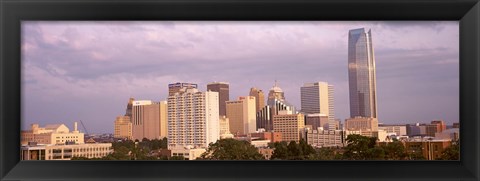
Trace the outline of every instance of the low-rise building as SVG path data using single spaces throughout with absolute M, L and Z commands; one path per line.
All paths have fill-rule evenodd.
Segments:
M 29 145 L 25 145 L 21 147 L 21 160 L 70 160 L 74 157 L 99 158 L 104 157 L 113 152 L 112 145 L 111 143 L 104 143 L 82 144 L 66 144 L 52 145 L 38 144 L 32 143 Z
M 64 144 L 68 142 L 72 142 L 80 144 L 84 143 L 84 133 L 80 133 L 77 129 L 77 121 L 74 124 L 74 131 L 70 131 L 70 129 L 64 124 L 49 124 L 44 127 L 40 127 L 39 124 L 32 124 L 30 130 L 22 131 L 21 134 L 21 145 L 26 145 L 30 142 L 35 142 L 38 144 Z
M 306 132 L 306 140 L 308 144 L 314 147 L 320 148 L 321 147 L 343 147 L 344 145 L 344 132 L 341 130 L 330 130 L 312 129 L 314 130 L 307 129 Z
M 260 132 L 256 133 L 251 133 L 250 136 L 251 140 L 270 140 L 270 142 L 281 142 L 282 140 L 282 133 L 278 132 Z
M 273 154 L 274 149 L 270 148 L 258 148 L 258 152 L 263 155 L 266 160 L 270 160 Z
M 194 160 L 198 158 L 204 153 L 206 152 L 206 149 L 204 148 L 187 148 L 183 149 L 172 149 L 171 152 L 172 155 L 170 156 L 182 156 L 186 159 L 184 160 Z

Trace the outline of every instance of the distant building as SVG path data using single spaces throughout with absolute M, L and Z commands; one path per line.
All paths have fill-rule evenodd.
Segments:
M 187 88 L 168 97 L 168 149 L 172 150 L 172 156 L 177 156 L 181 154 L 187 158 L 194 159 L 192 155 L 192 149 L 196 154 L 198 149 L 203 149 L 207 148 L 209 144 L 217 141 L 220 137 L 220 130 L 218 96 L 218 92 L 213 92 L 209 91 L 205 92 L 201 92 L 194 88 Z
M 434 137 L 436 133 L 439 133 L 445 130 L 446 130 L 446 124 L 441 120 L 435 120 L 430 122 L 432 123 L 428 125 L 427 124 L 426 131 L 427 136 L 429 136 Z
M 392 141 L 389 135 L 386 131 L 382 130 L 373 131 L 369 130 L 346 130 L 344 134 L 346 139 L 349 135 L 357 134 L 358 135 L 370 137 L 376 137 L 378 141 L 384 142 L 387 141 Z
M 39 127 L 39 124 L 32 124 L 30 130 L 22 131 L 21 134 L 21 145 L 26 145 L 30 142 L 34 142 L 40 144 L 64 144 L 68 142 L 77 143 L 81 144 L 84 143 L 84 133 L 80 133 L 77 129 L 77 121 L 74 124 L 74 131 L 70 132 L 69 128 L 63 124 L 50 124 L 43 127 Z
M 454 141 L 460 139 L 459 128 L 453 128 L 451 129 L 447 129 L 441 132 L 437 133 L 435 133 L 435 139 L 447 140 L 451 140 Z
M 20 148 L 21 152 L 20 156 L 21 160 L 70 160 L 74 157 L 99 158 L 104 157 L 113 152 L 112 143 L 94 143 L 90 144 L 75 144 L 43 145 L 25 145 Z
M 229 101 L 229 83 L 223 82 L 215 82 L 207 84 L 207 91 L 218 92 L 219 94 L 219 112 L 220 116 L 225 116 L 226 114 L 226 101 Z
M 132 123 L 130 119 L 130 116 L 117 116 L 116 120 L 114 122 L 114 138 L 125 139 L 130 139 L 130 141 L 133 137 L 132 136 Z
M 443 150 L 451 145 L 451 141 L 449 140 L 411 140 L 404 142 L 406 151 L 411 154 L 414 153 L 421 153 L 421 154 L 425 159 L 430 160 L 435 160 L 440 158 L 442 154 Z
M 273 118 L 273 130 L 274 132 L 278 132 L 282 134 L 282 140 L 287 142 L 294 141 L 299 142 L 301 138 L 301 135 L 303 131 L 305 126 L 304 115 L 300 113 L 298 114 L 284 114 L 274 115 Z
M 263 140 L 270 140 L 270 142 L 281 142 L 283 140 L 282 137 L 282 133 L 278 132 L 260 132 L 256 133 L 251 133 L 250 136 L 252 140 L 258 140 L 256 139 Z
M 230 132 L 235 135 L 245 135 L 256 131 L 256 127 L 255 102 L 256 102 L 255 97 L 251 96 L 247 96 L 243 97 L 239 97 L 238 100 L 232 101 L 226 101 L 227 111 L 227 116 L 230 121 Z
M 270 90 L 268 96 L 267 104 L 271 105 L 273 101 L 277 100 L 281 101 L 285 101 L 285 98 L 283 90 L 279 87 L 277 86 L 277 82 L 276 80 L 274 85 Z
M 458 123 L 453 123 L 453 128 L 460 128 L 460 124 Z
M 135 99 L 131 97 L 128 102 L 127 105 L 125 116 L 127 116 L 131 118 L 132 114 L 133 105 L 133 101 L 135 101 Z
M 141 141 L 143 138 L 152 139 L 161 139 L 167 136 L 167 101 L 155 102 L 148 100 L 133 101 L 132 126 L 132 139 Z
M 180 92 L 181 89 L 186 89 L 186 88 L 190 89 L 193 88 L 197 89 L 198 87 L 198 85 L 197 84 L 189 83 L 184 83 L 176 82 L 178 83 L 173 83 L 168 85 L 169 95 L 170 97 L 170 95 L 174 95 L 175 93 Z
M 260 90 L 254 87 L 253 86 L 250 90 L 249 96 L 254 96 L 256 100 L 256 113 L 262 109 L 265 105 L 265 96 L 262 90 Z
M 194 160 L 198 158 L 204 153 L 206 152 L 206 149 L 204 148 L 187 148 L 185 149 L 175 149 L 171 150 L 171 156 L 182 156 L 186 159 L 184 160 Z
M 373 131 L 377 131 L 378 129 L 378 122 L 377 118 L 358 117 L 354 117 L 356 118 L 350 118 L 345 120 L 345 124 L 344 126 L 345 130 L 352 130 L 350 131 L 356 130 Z
M 427 134 L 426 127 L 428 126 L 425 124 L 415 123 L 417 124 L 407 124 L 406 126 L 407 134 L 409 137 L 416 136 L 426 136 Z
M 220 136 L 221 139 L 229 138 L 233 138 L 234 137 L 232 133 L 231 135 L 229 123 L 229 118 L 228 118 L 225 116 L 221 116 L 219 120 L 219 124 Z
M 408 135 L 407 134 L 407 126 L 405 125 L 383 125 L 378 127 L 378 130 L 383 130 L 387 132 L 388 133 L 394 133 L 398 136 Z
M 311 129 L 307 129 L 306 132 L 306 142 L 310 145 L 317 148 L 322 147 L 343 147 L 344 145 L 344 132 L 340 130 L 323 130 Z
M 323 114 L 307 114 L 305 117 L 306 125 L 311 125 L 314 130 L 316 130 L 320 127 L 324 130 L 335 130 L 335 124 L 328 124 L 330 123 L 329 118 L 327 115 Z
M 329 120 L 333 123 L 335 119 L 334 108 L 334 92 L 333 85 L 330 85 L 326 82 L 316 82 L 314 83 L 305 83 L 301 88 L 301 111 L 305 114 L 323 114 L 327 116 Z M 329 129 L 326 126 L 325 129 Z
M 348 68 L 349 86 L 350 108 L 350 117 L 366 117 L 377 118 L 377 106 L 376 83 L 376 74 L 374 50 L 373 46 L 371 30 L 366 33 L 364 28 L 350 30 L 348 36 Z
M 264 107 L 259 111 L 256 114 L 257 130 L 260 129 L 264 129 L 267 131 L 272 131 L 273 129 L 273 124 L 272 119 L 274 115 L 277 115 L 281 113 L 279 112 L 286 112 L 290 114 L 294 114 L 296 113 L 295 108 L 294 106 L 290 104 L 285 101 L 282 101 L 278 99 L 274 99 L 274 100 L 269 102 L 269 104 Z

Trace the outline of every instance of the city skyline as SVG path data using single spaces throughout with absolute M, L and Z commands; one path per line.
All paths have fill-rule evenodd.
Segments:
M 449 124 L 458 121 L 458 62 L 458 22 L 242 22 L 62 22 L 24 22 L 22 26 L 23 35 L 22 48 L 22 104 L 22 128 L 28 128 L 30 123 L 38 122 L 42 124 L 61 122 L 68 123 L 80 120 L 84 121 L 89 132 L 113 132 L 112 124 L 117 115 L 123 115 L 129 98 L 133 97 L 137 100 L 147 100 L 162 101 L 167 99 L 169 83 L 184 82 L 198 84 L 198 89 L 205 92 L 207 84 L 216 81 L 230 83 L 230 101 L 240 96 L 248 96 L 251 87 L 256 87 L 266 94 L 278 79 L 278 85 L 285 93 L 286 101 L 300 108 L 300 88 L 304 83 L 323 81 L 335 86 L 335 115 L 342 120 L 349 117 L 347 58 L 348 30 L 365 27 L 374 31 L 377 73 L 378 111 L 379 123 L 399 123 L 428 122 L 437 119 L 443 119 Z M 411 115 L 415 110 L 421 113 Z

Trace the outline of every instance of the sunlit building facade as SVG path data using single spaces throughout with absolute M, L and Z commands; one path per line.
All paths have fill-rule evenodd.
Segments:
M 348 46 L 348 66 L 349 86 L 350 108 L 350 117 L 368 117 L 377 118 L 377 106 L 376 83 L 376 78 L 375 59 L 371 31 L 365 32 L 364 27 L 359 29 L 354 29 L 349 31 Z

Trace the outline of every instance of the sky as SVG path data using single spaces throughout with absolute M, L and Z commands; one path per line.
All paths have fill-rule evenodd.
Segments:
M 300 109 L 300 87 L 305 83 L 322 81 L 334 85 L 335 117 L 343 120 L 349 117 L 348 72 L 347 68 L 348 56 L 347 48 L 349 30 L 359 28 L 371 29 L 376 62 L 378 118 L 379 122 L 387 124 L 414 123 L 428 123 L 433 120 L 442 119 L 448 124 L 459 121 L 459 21 L 344 21 L 340 22 L 326 21 L 274 21 L 239 22 L 217 21 L 150 21 L 146 22 L 108 21 L 91 22 L 73 21 L 23 21 L 22 29 L 22 129 L 28 129 L 32 123 L 47 124 L 63 123 L 72 129 L 74 121 L 82 120 L 88 133 L 113 133 L 115 117 L 124 114 L 129 99 L 161 101 L 167 98 L 169 83 L 182 82 L 198 83 L 200 91 L 205 91 L 208 83 L 216 81 L 228 82 L 230 86 L 230 101 L 242 96 L 247 96 L 251 87 L 257 87 L 267 94 L 276 81 L 285 93 L 286 100 Z

